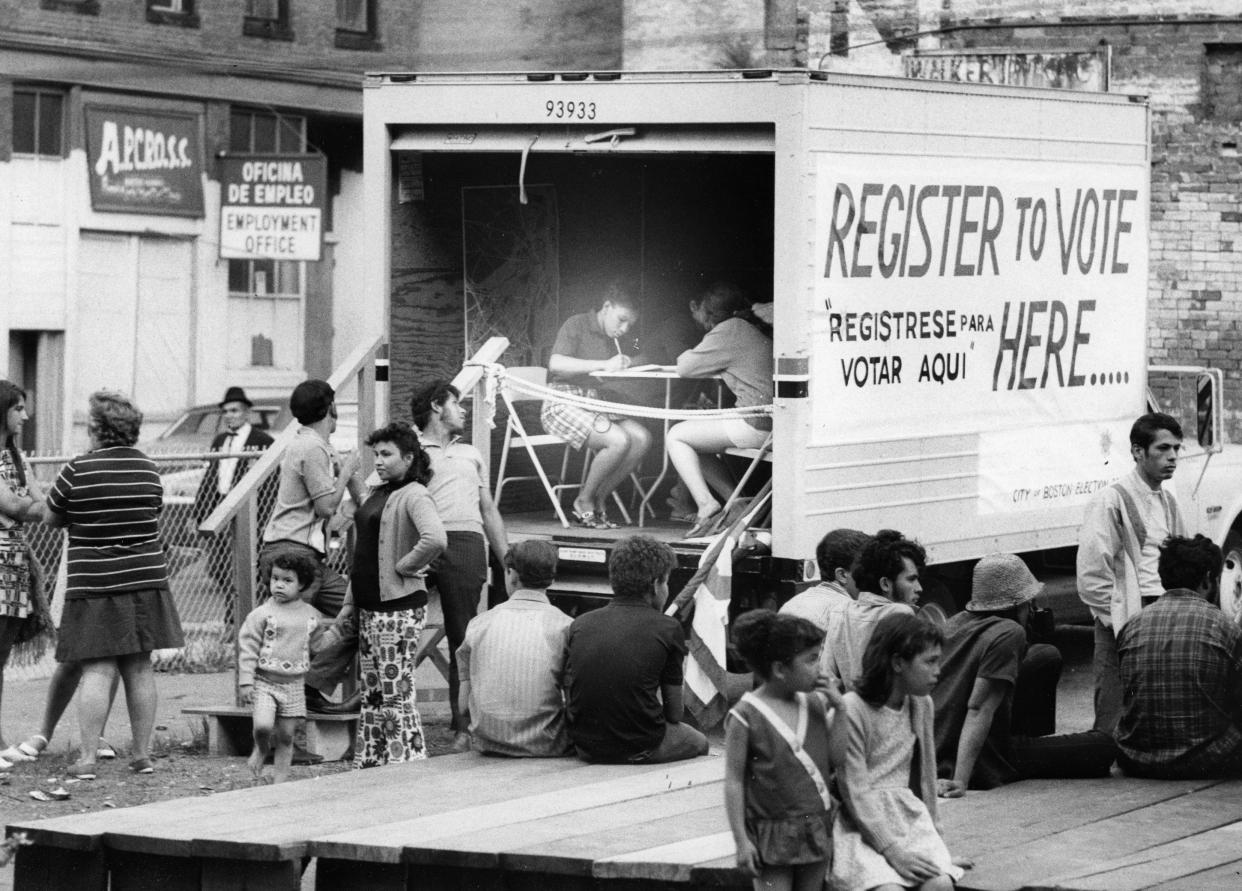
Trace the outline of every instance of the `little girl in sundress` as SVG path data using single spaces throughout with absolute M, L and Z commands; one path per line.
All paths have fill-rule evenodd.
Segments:
M 730 828 L 736 844 L 738 866 L 754 878 L 755 891 L 821 891 L 831 854 L 831 802 L 828 789 L 828 736 L 827 701 L 823 693 L 815 692 L 823 633 L 805 618 L 756 609 L 739 617 L 733 624 L 733 643 L 761 684 L 746 694 L 726 718 L 726 759 L 725 802 Z
M 933 891 L 949 890 L 964 872 L 954 863 L 938 829 L 936 811 L 936 769 L 933 729 L 933 706 L 929 694 L 938 679 L 943 633 L 924 617 L 901 613 L 888 615 L 878 622 L 863 655 L 861 679 L 853 692 L 845 693 L 831 733 L 831 760 L 842 805 L 833 828 L 832 887 L 845 891 L 911 888 Z

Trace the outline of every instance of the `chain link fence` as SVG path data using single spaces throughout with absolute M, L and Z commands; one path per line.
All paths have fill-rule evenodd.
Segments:
M 168 563 L 170 587 L 185 636 L 185 648 L 155 653 L 156 670 L 210 672 L 233 669 L 235 662 L 234 648 L 237 628 L 245 616 L 238 616 L 234 530 L 210 537 L 200 535 L 196 529 L 202 516 L 196 516 L 195 501 L 209 464 L 228 459 L 240 461 L 237 479 L 260 453 L 238 455 L 204 454 L 151 454 L 164 484 L 164 506 L 159 525 Z M 64 585 L 64 530 L 38 523 L 26 525 L 27 543 L 43 571 L 46 591 L 52 602 L 53 615 L 59 621 Z M 346 545 L 352 511 L 346 506 L 331 523 L 329 563 L 343 575 L 348 575 L 349 549 Z M 49 677 L 55 665 L 50 653 L 36 661 L 13 658 L 5 669 L 6 678 L 22 680 Z M 33 470 L 45 489 L 51 486 L 68 458 L 62 455 L 27 454 Z M 274 506 L 276 468 L 267 481 L 256 489 L 256 527 L 259 536 Z M 257 541 L 249 553 L 258 553 Z

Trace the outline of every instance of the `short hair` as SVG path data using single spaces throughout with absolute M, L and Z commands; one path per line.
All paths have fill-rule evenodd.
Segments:
M 823 642 L 824 634 L 817 626 L 805 618 L 765 609 L 753 609 L 738 617 L 733 623 L 731 636 L 735 649 L 754 673 L 765 680 L 770 677 L 773 663 L 788 663 L 800 653 Z
M 459 390 L 449 381 L 445 379 L 436 379 L 426 384 L 414 392 L 410 401 L 410 408 L 413 424 L 421 430 L 425 429 L 432 413 L 434 407 L 441 407 L 450 396 L 460 399 L 461 395 Z
M 1167 414 L 1159 412 L 1150 412 L 1138 418 L 1133 424 L 1130 431 L 1130 447 L 1139 447 L 1145 450 L 1154 442 L 1160 430 L 1165 430 L 1180 440 L 1184 438 L 1183 430 L 1177 420 Z
M 1166 590 L 1181 589 L 1197 590 L 1206 578 L 1220 579 L 1223 568 L 1223 552 L 1212 540 L 1201 534 L 1197 534 L 1192 538 L 1172 536 L 1165 539 L 1159 550 L 1158 573 L 1162 584 Z
M 614 279 L 606 284 L 599 302 L 599 309 L 606 302 L 633 310 L 635 312 L 640 312 L 640 303 L 628 284 L 621 279 Z
M 677 564 L 675 554 L 667 544 L 645 535 L 635 535 L 621 540 L 613 550 L 608 565 L 609 581 L 616 597 L 640 598 L 649 595 L 654 589 L 655 583 L 665 578 Z
M 851 572 L 858 560 L 860 553 L 871 537 L 864 532 L 847 528 L 841 528 L 830 531 L 821 539 L 816 548 L 816 559 L 821 579 L 826 581 L 834 577 L 838 568 Z
M 327 416 L 335 399 L 335 392 L 327 382 L 316 379 L 309 379 L 297 385 L 292 392 L 290 399 L 290 410 L 297 421 L 304 425 L 314 424 Z
M 101 447 L 130 446 L 137 442 L 144 415 L 129 398 L 121 393 L 109 390 L 100 390 L 90 395 L 88 428 Z
M 416 482 L 425 485 L 432 477 L 431 462 L 430 457 L 422 447 L 416 431 L 407 423 L 394 421 L 370 433 L 364 441 L 367 446 L 374 447 L 381 443 L 392 443 L 400 453 L 413 455 L 414 459 L 401 484 Z
M 904 568 L 903 558 L 909 558 L 920 571 L 926 564 L 926 550 L 917 542 L 907 538 L 895 530 L 881 530 L 862 548 L 852 574 L 859 590 L 878 594 L 882 592 L 881 579 L 895 580 Z
M 558 560 L 558 548 L 547 541 L 539 539 L 529 539 L 518 542 L 510 547 L 504 558 L 504 566 L 516 572 L 520 583 L 524 588 L 541 589 L 549 587 L 555 579 Z
M 294 573 L 298 580 L 300 591 L 305 590 L 314 582 L 316 575 L 316 566 L 309 556 L 299 553 L 286 552 L 278 554 L 273 558 L 271 566 Z
M 874 706 L 883 705 L 892 691 L 894 676 L 892 665 L 893 657 L 898 656 L 906 660 L 912 660 L 932 646 L 943 646 L 944 634 L 941 628 L 921 615 L 903 612 L 889 613 L 877 623 L 865 649 L 862 661 L 862 673 L 855 681 L 855 690 L 862 699 Z
M 700 306 L 710 327 L 714 326 L 738 314 L 748 311 L 751 304 L 742 288 L 731 282 L 719 281 L 712 284 L 702 292 L 697 302 Z

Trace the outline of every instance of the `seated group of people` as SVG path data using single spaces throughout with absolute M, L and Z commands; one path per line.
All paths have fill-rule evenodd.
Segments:
M 549 358 L 548 379 L 553 391 L 599 399 L 601 382 L 596 373 L 618 372 L 648 362 L 675 364 L 678 375 L 687 378 L 718 376 L 734 395 L 738 407 L 764 406 L 772 402 L 773 360 L 771 325 L 755 314 L 744 292 L 733 284 L 722 282 L 713 284 L 689 304 L 690 316 L 702 336 L 698 343 L 678 320 L 669 321 L 641 353 L 630 333 L 641 313 L 635 295 L 618 282 L 609 285 L 598 308 L 569 317 L 559 330 Z M 576 449 L 590 448 L 595 455 L 571 509 L 575 523 L 592 528 L 616 528 L 606 509 L 611 494 L 638 468 L 652 443 L 651 433 L 638 419 L 598 412 L 551 398 L 544 403 L 541 420 L 545 430 L 560 437 Z M 692 534 L 705 527 L 721 511 L 720 497 L 727 497 L 735 485 L 723 463 L 713 456 L 730 448 L 757 448 L 763 444 L 771 428 L 770 417 L 691 420 L 672 425 L 666 440 L 668 455 L 693 503 Z

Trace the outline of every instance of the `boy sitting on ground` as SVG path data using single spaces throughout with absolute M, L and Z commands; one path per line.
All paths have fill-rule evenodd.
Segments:
M 254 748 L 248 763 L 256 782 L 261 781 L 263 766 L 269 754 L 274 752 L 272 783 L 287 780 L 293 753 L 293 738 L 298 720 L 307 715 L 304 682 L 312 651 L 318 648 L 322 635 L 319 612 L 302 598 L 315 581 L 316 568 L 309 557 L 295 553 L 281 553 L 273 559 L 269 589 L 271 596 L 247 616 L 239 633 L 238 680 L 242 703 L 252 706 Z

